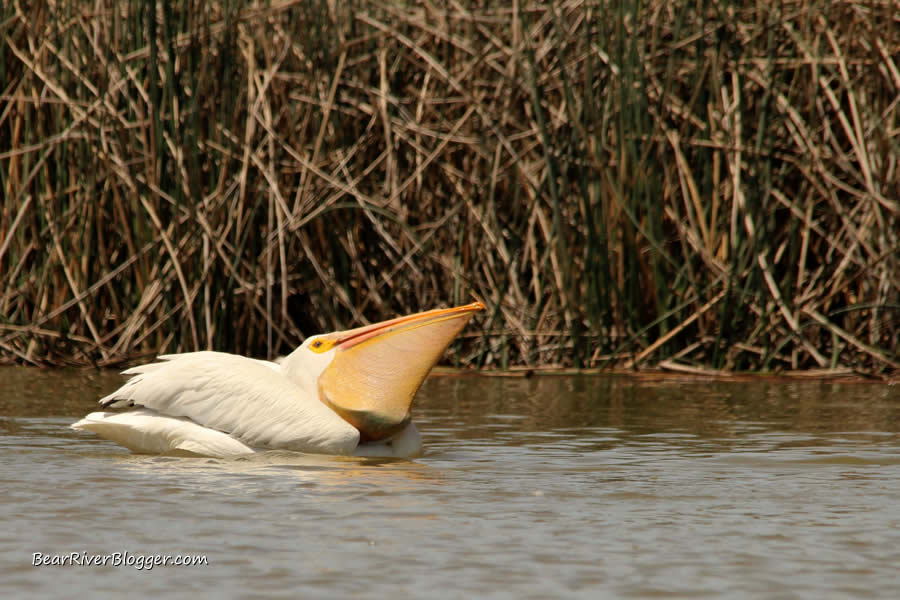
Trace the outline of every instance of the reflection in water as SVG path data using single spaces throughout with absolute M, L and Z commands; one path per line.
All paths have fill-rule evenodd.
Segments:
M 414 412 L 426 446 L 426 456 L 412 461 L 319 456 L 275 451 L 228 459 L 140 456 L 67 426 L 122 380 L 115 374 L 4 368 L 0 373 L 0 513 L 5 535 L 0 538 L 0 578 L 13 594 L 120 596 L 136 591 L 133 568 L 30 568 L 31 553 L 95 552 L 186 553 L 208 555 L 208 567 L 156 567 L 165 573 L 140 574 L 140 594 L 207 593 L 229 581 L 233 595 L 309 597 L 446 594 L 478 597 L 490 592 L 529 597 L 680 596 L 897 597 L 900 590 L 895 568 L 900 559 L 900 386 L 803 383 L 717 383 L 683 380 L 645 381 L 623 377 L 537 377 L 525 379 L 434 376 L 423 388 Z
M 155 476 L 162 469 L 167 475 L 180 480 L 186 478 L 202 482 L 203 487 L 235 488 L 247 491 L 248 484 L 264 485 L 266 478 L 289 479 L 296 483 L 323 488 L 336 488 L 340 486 L 376 486 L 384 491 L 401 492 L 411 489 L 412 484 L 428 481 L 437 484 L 441 483 L 440 472 L 425 464 L 399 459 L 344 457 L 305 454 L 287 451 L 266 451 L 254 455 L 223 458 L 125 455 L 116 458 L 118 464 L 127 470 L 147 476 Z

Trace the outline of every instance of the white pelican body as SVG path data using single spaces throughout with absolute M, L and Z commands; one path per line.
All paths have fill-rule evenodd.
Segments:
M 186 453 L 210 456 L 227 456 L 251 453 L 259 449 L 283 449 L 318 453 L 367 456 L 412 456 L 421 452 L 421 439 L 409 415 L 415 393 L 441 354 L 474 313 L 485 308 L 478 302 L 466 306 L 428 311 L 346 331 L 310 337 L 280 364 L 212 351 L 159 356 L 159 361 L 123 371 L 132 377 L 119 389 L 99 401 L 104 408 L 135 407 L 127 412 L 93 412 L 71 426 L 76 429 L 88 430 L 142 454 Z

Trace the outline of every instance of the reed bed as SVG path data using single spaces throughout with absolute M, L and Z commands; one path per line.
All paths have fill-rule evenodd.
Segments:
M 14 0 L 0 10 L 0 358 L 19 363 L 113 365 L 166 352 L 215 349 L 266 357 L 287 352 L 305 336 L 478 297 L 489 308 L 452 348 L 453 364 L 489 368 L 666 368 L 696 372 L 819 369 L 883 374 L 900 366 L 900 12 L 896 2 L 732 1 L 397 2 L 220 1 L 180 3 L 114 0 L 34 2 Z

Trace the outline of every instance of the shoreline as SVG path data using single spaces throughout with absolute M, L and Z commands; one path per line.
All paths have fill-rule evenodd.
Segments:
M 513 367 L 508 369 L 466 368 L 438 365 L 431 370 L 428 377 L 476 377 L 522 379 L 546 377 L 609 377 L 647 381 L 660 381 L 703 382 L 716 381 L 729 383 L 750 382 L 765 382 L 778 383 L 803 382 L 900 385 L 900 369 L 876 373 L 851 368 L 786 370 L 780 371 L 736 372 L 673 364 L 668 360 L 655 366 L 632 369 L 619 367 L 609 368 L 577 368 L 557 366 L 525 367 Z M 115 365 L 97 366 L 86 364 L 67 364 L 57 365 L 39 364 L 33 365 L 10 362 L 0 362 L 0 370 L 15 368 L 34 369 L 39 371 L 60 370 L 119 372 L 131 366 L 153 361 L 153 357 L 145 360 L 121 361 Z

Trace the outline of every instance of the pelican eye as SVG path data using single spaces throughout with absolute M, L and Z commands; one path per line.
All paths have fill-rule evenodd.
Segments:
M 329 340 L 325 340 L 317 339 L 311 343 L 309 347 L 311 351 L 318 353 L 322 353 L 328 351 L 334 346 L 334 342 Z

